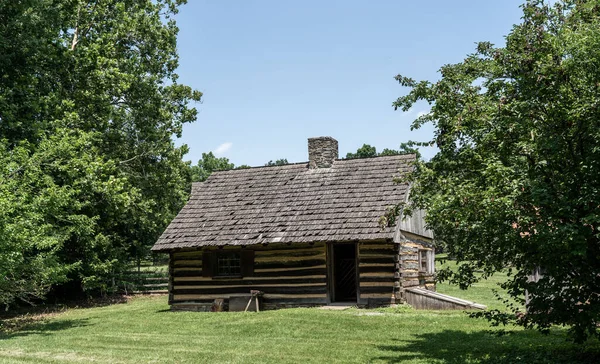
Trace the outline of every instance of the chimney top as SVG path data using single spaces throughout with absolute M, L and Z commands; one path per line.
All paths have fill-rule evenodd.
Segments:
M 308 139 L 309 165 L 309 169 L 322 168 L 329 168 L 338 157 L 338 141 L 331 137 L 326 136 L 324 137 L 316 137 Z

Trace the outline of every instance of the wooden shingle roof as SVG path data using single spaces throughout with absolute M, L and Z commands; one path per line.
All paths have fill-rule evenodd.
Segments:
M 309 169 L 306 163 L 215 172 L 204 182 L 193 184 L 191 197 L 188 202 L 166 229 L 151 250 L 158 251 L 191 247 L 277 243 L 344 241 L 392 239 L 394 231 L 393 227 L 381 229 L 379 222 L 387 207 L 404 201 L 408 185 L 394 183 L 393 178 L 409 171 L 416 156 L 412 154 L 348 160 L 336 160 L 330 168 Z

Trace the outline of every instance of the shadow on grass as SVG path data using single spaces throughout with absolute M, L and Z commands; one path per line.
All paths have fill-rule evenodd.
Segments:
M 555 331 L 548 335 L 544 335 L 533 331 L 512 331 L 500 336 L 489 331 L 467 332 L 452 330 L 448 330 L 441 332 L 416 335 L 416 340 L 397 340 L 395 344 L 376 346 L 386 354 L 372 359 L 375 361 L 382 361 L 388 363 L 398 363 L 410 360 L 437 361 L 452 363 L 476 362 L 485 363 L 600 363 L 600 342 L 596 340 L 591 340 L 584 345 L 577 345 L 566 341 L 565 331 Z
M 82 308 L 103 307 L 118 304 L 123 304 L 127 303 L 130 296 L 120 295 L 113 295 L 115 296 L 110 296 L 78 300 L 72 300 L 57 304 L 40 304 L 32 306 L 28 305 L 14 308 L 8 311 L 4 311 L 0 312 L 0 320 L 6 320 L 31 315 L 42 315 L 60 313 L 72 308 Z
M 18 328 L 13 330 L 9 329 L 5 331 L 0 331 L 0 340 L 3 340 L 31 335 L 50 335 L 57 331 L 67 330 L 72 328 L 88 326 L 88 319 L 72 319 L 70 320 L 46 321 L 37 321 L 23 325 Z

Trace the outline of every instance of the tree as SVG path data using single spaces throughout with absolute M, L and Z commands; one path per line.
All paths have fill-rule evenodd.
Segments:
M 267 166 L 278 166 L 285 165 L 289 164 L 288 160 L 284 158 L 283 158 L 275 161 L 271 160 L 264 165 Z
M 345 159 L 370 158 L 380 156 L 389 156 L 405 154 L 416 154 L 419 158 L 420 154 L 418 150 L 415 146 L 421 144 L 412 141 L 401 143 L 399 149 L 395 150 L 386 148 L 382 150 L 382 152 L 378 153 L 375 147 L 364 143 L 362 147 L 358 148 L 356 153 L 347 153 Z
M 229 159 L 224 157 L 219 158 L 215 157 L 211 151 L 207 153 L 202 153 L 202 159 L 199 160 L 196 166 L 191 166 L 192 182 L 202 182 L 206 180 L 213 172 L 234 169 L 234 164 L 229 162 Z
M 346 159 L 367 158 L 376 157 L 377 155 L 376 147 L 371 146 L 367 144 L 363 144 L 363 146 L 357 149 L 356 153 L 352 153 L 350 152 L 346 154 Z
M 175 147 L 171 136 L 180 136 L 183 124 L 195 120 L 196 110 L 189 104 L 200 99 L 201 93 L 177 82 L 176 26 L 173 17 L 184 0 L 74 1 L 27 0 L 16 2 L 0 2 L 0 156 L 11 167 L 0 170 L 0 204 L 11 207 L 0 213 L 0 230 L 7 242 L 2 248 L 0 275 L 8 271 L 14 279 L 7 282 L 23 282 L 21 292 L 3 291 L 0 304 L 41 296 L 54 284 L 70 281 L 69 292 L 114 290 L 114 275 L 125 269 L 130 260 L 143 257 L 164 228 L 185 202 L 190 181 L 187 165 L 181 160 L 188 147 Z
M 600 129 L 600 6 L 597 1 L 573 0 L 560 1 L 550 6 L 539 0 L 524 3 L 522 23 L 515 25 L 507 37 L 505 47 L 496 47 L 487 42 L 479 43 L 476 51 L 460 63 L 442 66 L 440 80 L 436 82 L 416 81 L 400 75 L 395 78 L 411 90 L 393 104 L 405 111 L 420 99 L 431 104 L 431 111 L 412 122 L 413 129 L 431 122 L 436 129 L 433 141 L 440 151 L 428 162 L 418 162 L 415 171 L 409 178 L 413 183 L 412 201 L 405 209 L 423 208 L 427 210 L 427 223 L 434 232 L 438 243 L 461 263 L 457 272 L 443 271 L 440 276 L 467 287 L 476 281 L 475 269 L 482 270 L 484 279 L 501 269 L 508 269 L 510 280 L 502 285 L 518 302 L 522 303 L 525 290 L 530 298 L 526 315 L 516 321 L 526 327 L 535 327 L 545 332 L 554 324 L 569 326 L 574 339 L 581 342 L 590 336 L 599 336 L 600 307 Z M 545 276 L 538 282 L 528 281 L 528 275 L 537 268 L 545 270 Z M 485 315 L 498 319 L 507 318 L 497 311 Z

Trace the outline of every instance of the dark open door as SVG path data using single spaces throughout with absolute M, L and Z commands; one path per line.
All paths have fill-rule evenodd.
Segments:
M 330 272 L 332 273 L 330 290 L 331 298 L 333 302 L 356 302 L 357 299 L 356 244 L 332 244 L 330 252 L 332 253 L 330 263 L 331 267 Z

